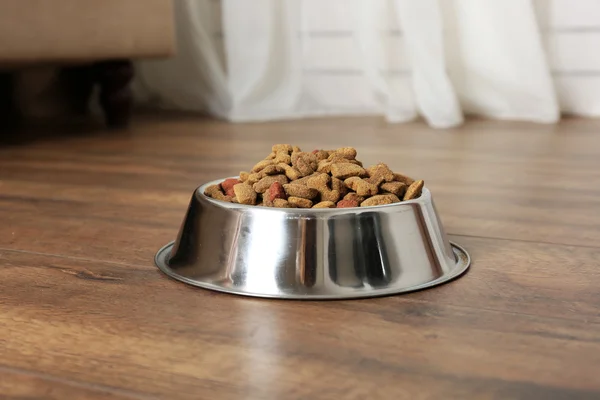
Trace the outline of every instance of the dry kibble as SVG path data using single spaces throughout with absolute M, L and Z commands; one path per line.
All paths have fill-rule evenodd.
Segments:
M 277 165 L 283 169 L 285 174 L 289 180 L 294 181 L 299 179 L 303 176 L 302 175 L 296 168 L 283 163 L 281 163 Z
M 361 196 L 354 192 L 351 192 L 344 196 L 343 200 L 350 200 L 355 201 L 360 205 L 365 199 L 365 197 Z
M 293 152 L 291 158 L 292 166 L 296 168 L 303 175 L 301 176 L 306 176 L 310 175 L 316 171 L 318 165 L 317 160 L 314 154 L 303 152 Z
M 278 182 L 282 184 L 282 185 L 288 183 L 288 178 L 284 175 L 270 175 L 266 176 L 259 181 L 253 185 L 253 189 L 258 193 L 264 193 L 274 182 Z
M 314 205 L 312 208 L 335 208 L 337 204 L 331 201 L 323 201 Z
M 282 166 L 278 165 L 270 165 L 266 167 L 258 174 L 260 174 L 260 178 L 262 178 L 269 175 L 275 175 L 284 173 L 285 169 Z
M 403 199 L 404 201 L 413 199 L 417 198 L 421 195 L 423 186 L 424 186 L 424 181 L 422 180 L 417 180 L 419 181 L 414 181 L 407 189 Z
M 340 194 L 338 190 L 333 190 L 329 188 L 329 184 L 331 180 L 330 176 L 326 174 L 321 174 L 307 180 L 307 186 L 310 188 L 316 189 L 320 194 L 322 201 L 331 201 L 336 202 L 339 200 Z
M 328 152 L 324 150 L 314 150 L 313 153 L 318 161 L 325 160 L 329 157 L 329 152 Z
M 284 190 L 283 185 L 279 182 L 273 182 L 269 188 L 266 193 L 266 197 L 268 198 L 268 201 L 272 203 L 275 199 L 279 198 L 280 199 L 287 199 L 287 195 Z
M 339 156 L 346 159 L 350 160 L 354 160 L 356 157 L 357 153 L 356 149 L 355 149 L 351 147 L 344 147 L 336 150 L 330 155 L 330 159 L 332 157 Z
M 331 184 L 332 189 L 340 192 L 340 197 L 344 197 L 349 191 L 349 188 L 345 185 L 344 181 L 334 177 L 332 177 Z
M 307 181 L 311 178 L 317 176 L 321 174 L 317 172 L 314 173 L 308 176 L 300 178 L 300 179 L 294 181 L 293 183 L 298 185 L 302 185 L 306 186 Z
M 337 208 L 349 208 L 358 207 L 359 205 L 358 201 L 354 200 L 340 200 L 337 204 Z
M 388 182 L 381 184 L 380 189 L 386 192 L 391 193 L 399 197 L 399 198 L 403 198 L 404 195 L 407 187 L 407 185 L 401 182 Z
M 257 193 L 253 190 L 252 186 L 246 183 L 240 183 L 233 186 L 233 190 L 234 190 L 237 201 L 241 204 L 252 205 L 256 204 L 257 197 Z
M 209 197 L 219 200 L 228 202 L 232 202 L 232 198 L 230 196 L 226 196 L 222 191 L 220 185 L 212 185 L 208 187 L 205 190 L 204 194 Z
M 250 173 L 246 181 L 244 181 L 252 185 L 259 181 L 262 177 L 260 173 Z
M 380 163 L 367 169 L 369 177 L 367 181 L 378 186 L 385 182 L 390 182 L 394 181 L 394 173 L 389 168 L 386 164 Z
M 293 148 L 293 146 L 289 144 L 276 144 L 272 146 L 272 152 L 276 154 L 276 153 L 283 152 L 289 154 L 292 152 Z
M 226 196 L 234 197 L 235 195 L 234 191 L 233 190 L 233 186 L 242 182 L 238 179 L 234 178 L 230 178 L 225 180 L 221 183 L 221 187 Z
M 404 200 L 411 200 L 421 196 L 424 185 L 422 180 L 416 181 L 406 175 L 395 173 L 384 163 L 379 163 L 368 168 L 363 168 L 363 164 L 356 159 L 357 153 L 353 147 L 343 147 L 336 150 L 315 150 L 311 152 L 303 152 L 299 147 L 288 144 L 275 144 L 270 155 L 255 165 L 250 172 L 241 171 L 239 177 L 226 179 L 218 185 L 212 185 L 205 190 L 205 195 L 218 200 L 250 205 L 283 208 L 349 208 L 364 207 L 395 203 Z
M 275 199 L 273 203 L 273 206 L 277 208 L 292 208 L 292 207 L 287 200 L 283 199 Z
M 314 203 L 310 200 L 304 198 L 291 196 L 287 198 L 288 202 L 290 205 L 300 208 L 311 208 L 313 204 Z
M 415 180 L 405 175 L 397 173 L 394 173 L 394 181 L 402 182 L 406 184 L 407 186 L 411 185 L 414 181 Z
M 362 177 L 366 176 L 366 171 L 361 167 L 357 165 L 350 163 L 336 163 L 331 166 L 331 175 L 336 178 L 343 180 L 352 177 Z
M 374 206 L 390 204 L 400 202 L 400 199 L 396 195 L 392 194 L 384 194 L 382 195 L 376 195 L 367 199 L 360 204 L 361 207 Z
M 293 196 L 312 200 L 319 195 L 319 192 L 315 189 L 310 188 L 306 186 L 294 183 L 290 183 L 282 186 L 288 196 Z
M 347 186 L 361 196 L 372 196 L 377 194 L 379 190 L 377 186 L 362 179 L 358 177 L 351 177 L 344 181 Z

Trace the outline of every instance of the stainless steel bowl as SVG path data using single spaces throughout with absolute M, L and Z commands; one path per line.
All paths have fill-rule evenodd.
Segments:
M 249 296 L 294 299 L 342 299 L 381 296 L 417 290 L 441 284 L 461 275 L 470 265 L 469 255 L 464 249 L 448 240 L 439 219 L 429 190 L 425 187 L 420 198 L 395 204 L 373 207 L 338 209 L 281 209 L 241 205 L 217 201 L 203 195 L 204 189 L 220 180 L 199 187 L 194 193 L 177 239 L 160 250 L 155 259 L 157 266 L 168 276 L 186 283 L 208 289 Z

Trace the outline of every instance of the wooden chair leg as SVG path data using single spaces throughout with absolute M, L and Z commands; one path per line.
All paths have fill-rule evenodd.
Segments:
M 132 62 L 128 60 L 116 60 L 97 63 L 94 65 L 96 78 L 100 86 L 100 104 L 104 112 L 107 126 L 111 128 L 122 128 L 128 126 L 130 119 L 133 106 L 133 96 L 130 83 L 134 75 L 134 70 Z

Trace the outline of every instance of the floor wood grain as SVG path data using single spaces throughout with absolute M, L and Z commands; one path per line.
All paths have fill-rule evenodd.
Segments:
M 600 121 L 569 119 L 556 126 L 473 120 L 457 130 L 435 131 L 422 124 L 387 125 L 373 118 L 335 119 L 236 125 L 184 116 L 142 116 L 130 131 L 115 134 L 82 130 L 79 135 L 49 137 L 18 146 L 0 147 L 0 398 L 180 399 L 334 399 L 397 398 L 420 399 L 594 399 L 600 394 Z M 238 173 L 266 155 L 272 143 L 292 142 L 306 148 L 354 145 L 364 163 L 388 162 L 394 169 L 424 178 L 432 193 L 451 239 L 467 247 L 473 259 L 472 269 L 460 279 L 437 288 L 395 297 L 343 302 L 301 302 L 249 299 L 196 289 L 166 278 L 152 265 L 155 251 L 175 236 L 193 189 L 204 181 Z

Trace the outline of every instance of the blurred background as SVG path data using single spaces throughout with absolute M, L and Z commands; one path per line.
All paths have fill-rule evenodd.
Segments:
M 565 114 L 593 117 L 600 116 L 600 2 L 594 0 L 325 0 L 146 0 L 108 0 L 101 2 L 21 0 L 6 0 L 0 3 L 0 94 L 5 122 L 14 114 L 47 117 L 88 110 L 108 114 L 109 125 L 126 125 L 131 106 L 205 113 L 232 122 L 263 121 L 333 115 L 379 115 L 392 124 L 422 118 L 432 127 L 443 128 L 460 125 L 468 114 L 500 119 L 555 123 Z

